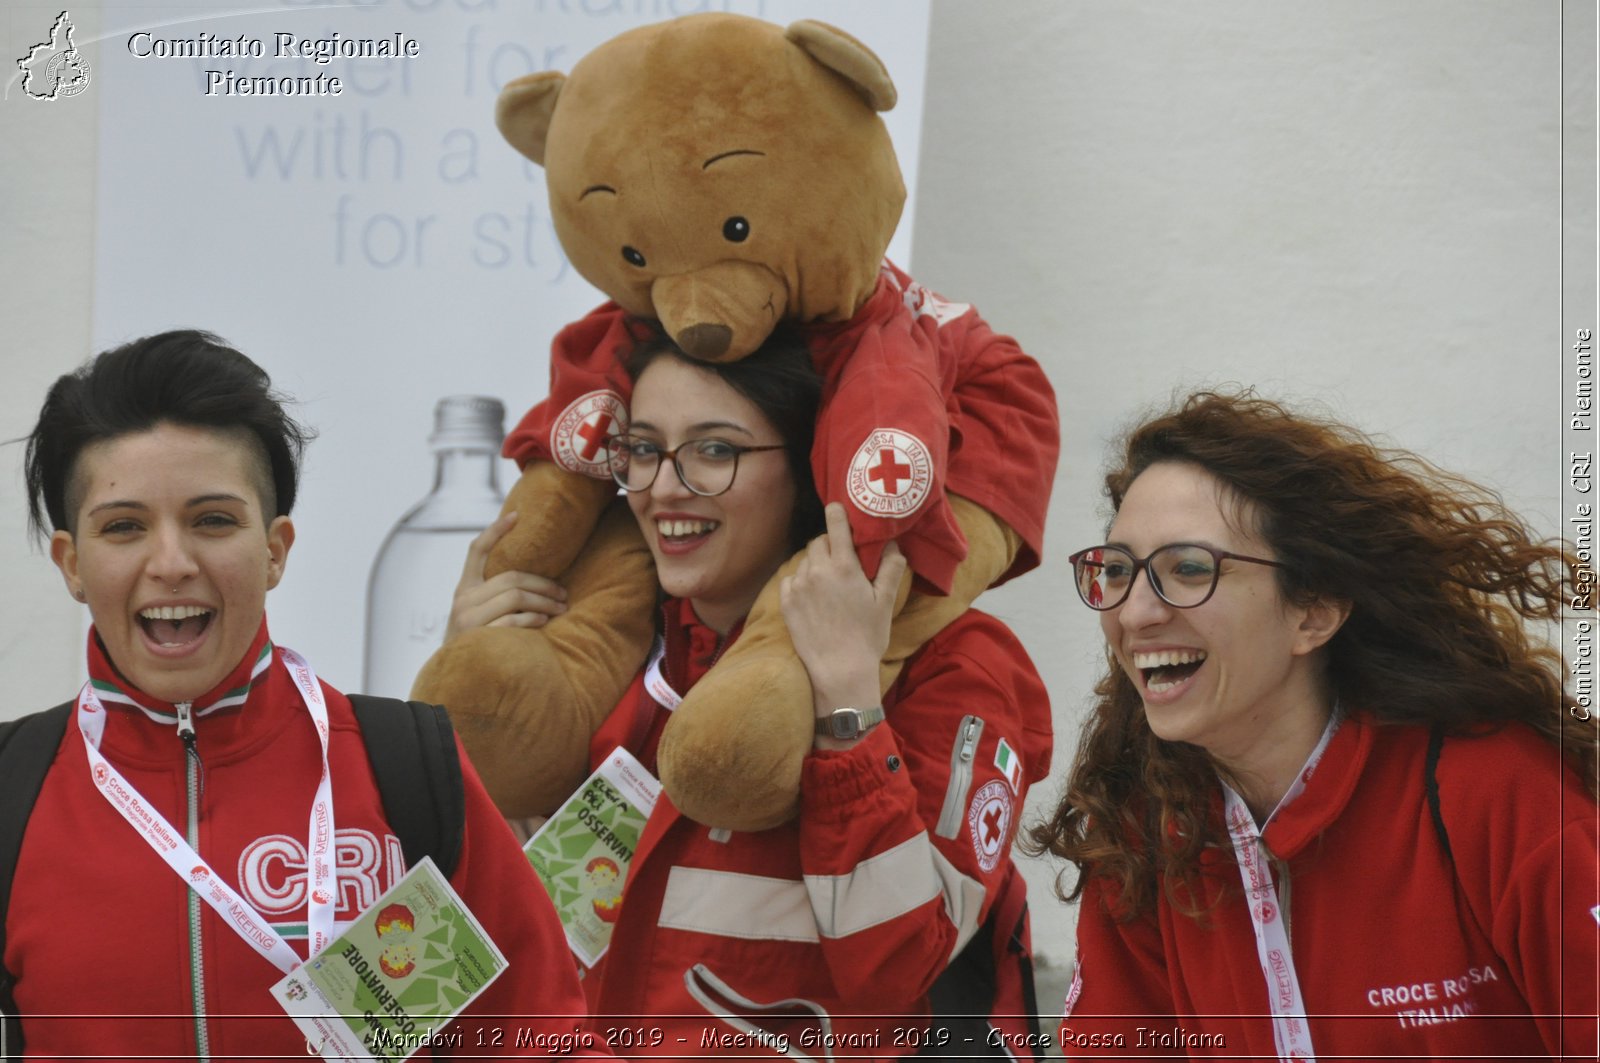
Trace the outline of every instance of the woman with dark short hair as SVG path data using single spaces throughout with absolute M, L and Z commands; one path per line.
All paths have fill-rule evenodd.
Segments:
M 310 664 L 268 637 L 264 598 L 282 577 L 296 533 L 290 517 L 306 433 L 289 417 L 260 367 L 210 334 L 178 330 L 106 351 L 52 385 L 26 447 L 31 518 L 73 597 L 89 607 L 88 680 L 76 702 L 55 710 L 67 723 L 31 809 L 5 808 L 6 818 L 27 818 L 6 908 L 0 1000 L 7 1035 L 0 1056 L 199 1058 L 303 1057 L 307 1040 L 269 994 L 270 987 L 372 904 L 407 871 L 407 858 L 375 783 L 375 764 L 350 699 L 316 678 Z M 510 1052 L 569 1039 L 585 1003 L 548 898 L 462 753 L 456 799 L 464 803 L 452 883 L 510 964 L 438 1042 L 475 1052 Z
M 1542 542 L 1498 498 L 1411 455 L 1381 450 L 1352 429 L 1299 415 L 1250 394 L 1201 393 L 1134 428 L 1105 483 L 1115 516 L 1105 542 L 1072 555 L 1078 594 L 1100 619 L 1109 657 L 1060 808 L 1032 840 L 1078 869 L 1067 899 L 1080 899 L 1077 968 L 1059 1034 L 1068 1058 L 1122 1058 L 1148 1052 L 1206 1058 L 1524 1058 L 1529 1054 L 1592 1058 L 1596 1035 L 1596 722 L 1564 687 L 1561 658 L 1526 627 L 1561 619 L 1580 564 L 1560 543 Z

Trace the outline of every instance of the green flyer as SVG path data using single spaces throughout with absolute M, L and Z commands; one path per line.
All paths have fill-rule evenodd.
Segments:
M 432 1037 L 504 970 L 508 963 L 429 857 L 423 859 L 320 953 L 271 987 L 274 997 L 326 1059 L 399 1061 L 432 1042 Z
M 629 869 L 643 829 L 660 793 L 660 783 L 626 750 L 619 746 L 573 795 L 543 825 L 523 849 L 550 895 L 574 953 L 585 966 L 592 967 L 607 949 L 619 911 Z

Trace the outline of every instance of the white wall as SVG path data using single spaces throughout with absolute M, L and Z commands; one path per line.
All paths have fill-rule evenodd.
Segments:
M 1107 517 L 1100 485 L 1109 441 L 1138 411 L 1202 384 L 1255 384 L 1269 397 L 1320 404 L 1325 411 L 1492 486 L 1552 535 L 1560 525 L 1562 466 L 1561 155 L 1560 6 L 1516 0 L 1232 0 L 1197 4 L 1143 0 L 1087 0 L 993 3 L 934 0 L 919 202 L 914 220 L 917 279 L 978 309 L 1047 365 L 1059 396 L 1064 431 L 1043 569 L 983 600 L 1016 628 L 1048 681 L 1057 727 L 1056 765 L 1024 821 L 1040 819 L 1058 797 L 1102 656 L 1097 622 L 1072 590 L 1063 558 L 1101 539 Z M 1593 6 L 1571 39 L 1590 56 L 1586 77 L 1573 78 L 1568 149 L 1592 191 L 1571 223 L 1588 279 L 1585 319 L 1593 325 Z M 1052 867 L 1029 862 L 1036 949 L 1058 965 L 1071 961 L 1071 912 L 1048 896 Z
M 16 440 L 30 432 L 48 384 L 91 354 L 94 200 L 98 109 L 92 105 L 92 91 L 74 99 L 45 103 L 26 99 L 14 81 L 0 104 L 0 441 Z M 27 536 L 21 444 L 0 445 L 0 591 L 0 681 L 7 689 L 0 720 L 59 703 L 77 689 L 83 655 L 81 608 L 66 595 L 57 572 Z M 12 80 L 16 60 L 47 34 L 61 8 L 21 2 L 0 9 L 0 87 Z M 80 46 L 98 33 L 99 8 L 97 4 L 74 8 Z
M 1012 622 L 1039 664 L 1053 697 L 1058 734 L 1056 769 L 1033 805 L 1037 817 L 1058 792 L 1100 653 L 1094 617 L 1076 602 L 1061 562 L 1071 549 L 1098 540 L 1105 518 L 1097 485 L 1109 437 L 1139 409 L 1199 383 L 1254 383 L 1272 397 L 1320 402 L 1333 413 L 1493 486 L 1552 533 L 1560 523 L 1562 132 L 1580 161 L 1593 155 L 1593 7 L 1573 39 L 1588 63 L 1563 113 L 1559 6 L 1522 0 L 1293 0 L 1218 0 L 1205 4 L 1135 0 L 934 0 L 914 246 L 918 279 L 979 309 L 1044 362 L 1061 397 L 1064 433 L 1044 569 L 985 599 L 988 608 Z M 17 100 L 0 103 L 0 438 L 27 431 L 46 383 L 89 354 L 95 109 Z M 0 673 L 9 692 L 0 717 L 52 704 L 72 691 L 80 654 L 77 613 L 45 559 L 29 552 L 22 529 L 21 448 L 11 446 L 0 501 L 0 563 L 7 607 L 0 611 Z M 1071 912 L 1046 896 L 1050 867 L 1032 864 L 1037 947 L 1049 962 L 1071 959 Z M 0 15 L 0 56 L 11 62 L 60 8 L 10 3 Z M 1567 279 L 1593 325 L 1592 195 L 1564 217 L 1575 240 L 1589 240 L 1588 281 Z M 73 5 L 80 32 L 94 24 L 94 4 Z

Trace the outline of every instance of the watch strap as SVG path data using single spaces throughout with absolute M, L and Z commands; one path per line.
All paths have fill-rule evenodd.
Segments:
M 837 709 L 827 716 L 817 720 L 815 726 L 815 734 L 842 740 L 849 740 L 858 738 L 872 728 L 885 720 L 886 715 L 882 705 L 863 709 L 847 707 Z

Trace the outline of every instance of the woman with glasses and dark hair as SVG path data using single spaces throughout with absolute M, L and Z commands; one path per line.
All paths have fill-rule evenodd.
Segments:
M 686 818 L 662 795 L 630 867 L 608 954 L 583 980 L 597 1015 L 644 1018 L 628 1054 L 900 1056 L 934 1047 L 966 1054 L 1003 1053 L 980 1018 L 971 1042 L 931 1020 L 930 988 L 955 957 L 1011 950 L 1025 888 L 1010 858 L 1010 843 L 1027 788 L 1049 769 L 1051 716 L 1042 683 L 1016 638 L 995 619 L 969 610 L 915 655 L 881 701 L 878 671 L 904 563 L 892 546 L 875 580 L 864 577 L 842 509 L 823 510 L 810 479 L 811 438 L 821 386 L 803 344 L 780 333 L 747 359 L 723 366 L 694 362 L 666 341 L 646 342 L 632 359 L 633 386 L 628 432 L 610 440 L 610 467 L 650 548 L 663 598 L 652 657 L 591 744 L 596 765 L 620 744 L 654 771 L 657 745 L 672 708 L 733 640 L 761 590 L 800 546 L 806 550 L 781 584 L 782 614 L 814 688 L 816 724 L 795 820 L 754 833 L 712 829 Z M 560 612 L 561 590 L 513 573 L 475 582 L 503 520 L 476 543 L 455 609 L 457 629 Z M 1013 949 L 999 977 L 1015 981 L 1023 955 Z M 980 934 L 1003 909 L 1012 913 L 1001 934 Z M 748 706 L 753 718 L 764 710 L 758 694 Z
M 1526 622 L 1557 622 L 1583 585 L 1583 565 L 1559 543 L 1541 541 L 1492 494 L 1405 454 L 1380 450 L 1354 430 L 1296 415 L 1250 394 L 1200 394 L 1135 429 L 1105 483 L 1115 514 L 1105 543 L 1072 555 L 1078 594 L 1099 616 L 1109 658 L 1060 809 L 1031 835 L 1034 845 L 1071 861 L 1079 875 L 1064 899 L 1080 899 L 1077 967 L 1059 1034 L 1067 1057 L 1119 1057 L 1153 1051 L 1212 1058 L 1396 1057 L 1446 1059 L 1560 1054 L 1592 1058 L 1595 1045 L 1597 904 L 1596 728 L 1587 703 L 1564 691 L 1560 655 L 1529 637 Z

